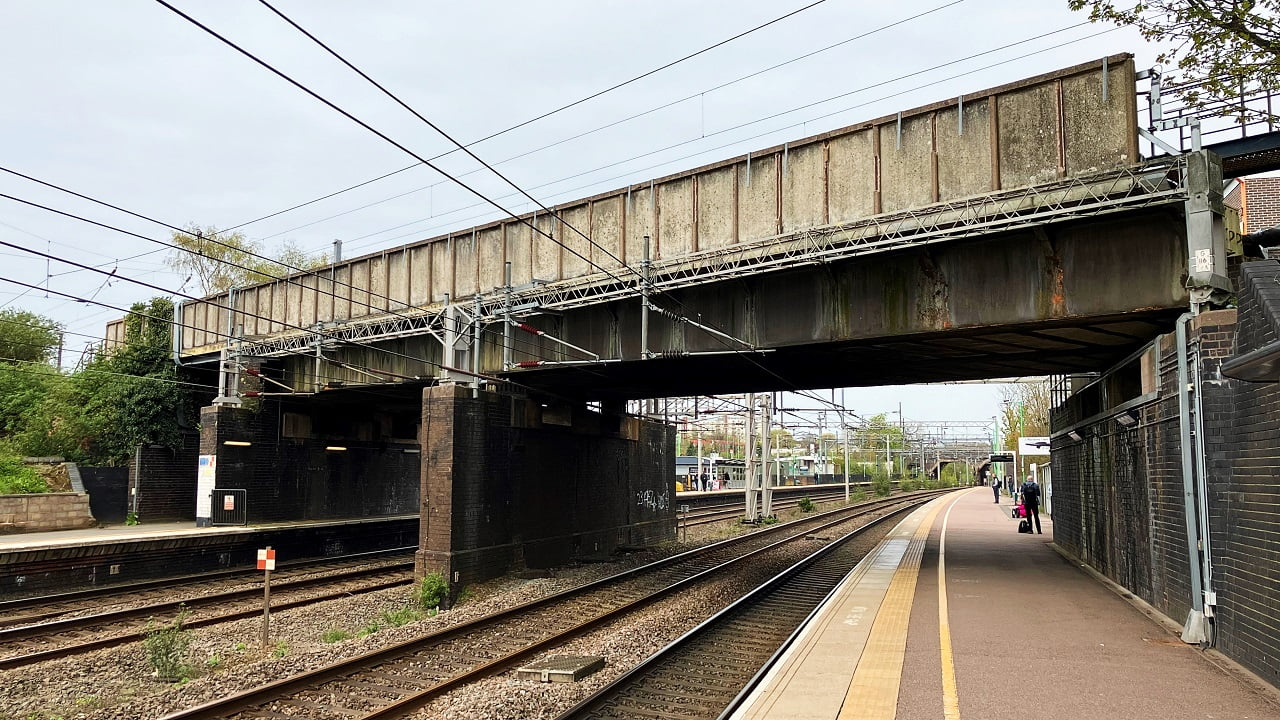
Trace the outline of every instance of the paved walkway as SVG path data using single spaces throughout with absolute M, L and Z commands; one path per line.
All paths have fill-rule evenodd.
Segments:
M 1013 720 L 1264 719 L 1280 718 L 1274 695 L 1262 694 L 1224 672 L 1053 550 L 1051 521 L 1043 517 L 1044 535 L 1018 534 L 1007 496 L 998 507 L 986 487 L 950 495 L 912 514 L 829 602 L 735 717 L 789 720 L 846 720 L 867 718 Z M 897 567 L 886 575 L 885 561 L 896 556 Z M 868 631 L 866 616 L 876 616 Z
M 384 522 L 399 519 L 415 518 L 417 514 L 385 517 L 303 521 L 284 521 L 242 526 L 196 527 L 194 521 L 151 522 L 132 526 L 122 524 L 82 529 L 0 535 L 0 553 L 30 550 L 59 548 L 161 538 L 209 535 L 243 534 L 308 526 L 346 525 Z

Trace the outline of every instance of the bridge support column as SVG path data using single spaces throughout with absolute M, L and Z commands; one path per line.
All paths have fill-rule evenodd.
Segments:
M 437 571 L 455 588 L 523 568 L 547 568 L 581 557 L 603 557 L 622 547 L 651 545 L 675 537 L 674 492 L 675 429 L 665 424 L 594 411 L 581 404 L 543 402 L 526 397 L 448 384 L 424 389 L 419 437 L 421 451 L 420 536 L 415 565 L 418 578 Z

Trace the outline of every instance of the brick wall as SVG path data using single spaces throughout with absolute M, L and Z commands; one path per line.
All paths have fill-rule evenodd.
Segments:
M 91 527 L 96 524 L 90 512 L 88 494 L 68 492 L 13 495 L 0 495 L 0 533 L 35 532 L 54 530 L 77 529 Z
M 1227 199 L 1229 205 L 1241 211 L 1243 229 L 1245 233 L 1254 233 L 1280 225 L 1280 177 L 1243 178 Z
M 646 546 L 674 536 L 673 477 L 675 442 L 673 430 L 665 425 L 592 412 L 581 406 L 550 407 L 518 396 L 484 391 L 473 399 L 471 389 L 447 386 L 423 390 L 422 536 L 418 572 L 440 571 L 462 584 L 489 578 L 519 567 L 546 567 L 582 557 L 603 557 L 624 546 Z
M 180 447 L 176 449 L 160 446 L 143 446 L 138 449 L 129 468 L 129 508 L 145 521 L 166 520 L 194 520 L 196 487 L 197 461 L 199 450 L 199 434 L 187 433 L 182 436 Z
M 1227 345 L 1224 332 L 1216 332 L 1212 343 L 1205 346 L 1206 379 L 1215 382 L 1212 391 L 1224 397 L 1205 407 L 1206 434 L 1215 450 L 1221 449 L 1226 461 L 1220 463 L 1216 453 L 1211 455 L 1210 534 L 1213 565 L 1213 583 L 1219 601 L 1215 621 L 1218 649 L 1280 687 L 1280 627 L 1276 623 L 1276 610 L 1280 605 L 1280 537 L 1276 534 L 1280 511 L 1280 384 L 1224 380 L 1215 370 L 1225 356 L 1250 352 L 1277 340 L 1277 308 L 1280 303 L 1280 263 L 1265 261 L 1244 264 L 1241 271 L 1239 313 L 1234 345 Z
M 267 399 L 256 409 L 207 407 L 201 412 L 201 452 L 217 455 L 216 488 L 247 490 L 248 522 L 379 517 L 414 513 L 418 508 L 419 460 L 417 442 L 398 442 L 386 438 L 358 439 L 353 434 L 342 440 L 309 437 L 293 438 L 282 435 L 283 404 Z M 356 412 L 342 418 L 345 425 L 365 422 Z M 248 447 L 228 446 L 226 440 L 250 442 Z M 325 447 L 345 447 L 340 451 L 328 451 Z M 334 412 L 320 407 L 316 413 Z
M 1204 313 L 1193 319 L 1188 329 L 1190 372 L 1199 367 L 1200 402 L 1191 402 L 1192 427 L 1203 424 L 1212 584 L 1218 599 L 1214 621 L 1215 647 L 1274 685 L 1280 686 L 1280 627 L 1275 624 L 1275 608 L 1280 607 L 1280 540 L 1276 530 L 1280 501 L 1280 383 L 1246 383 L 1222 377 L 1219 366 L 1225 359 L 1254 350 L 1280 338 L 1280 262 L 1268 261 L 1240 265 L 1239 309 Z M 1184 509 L 1175 336 L 1171 334 L 1157 339 L 1158 398 L 1139 408 L 1139 424 L 1121 430 L 1105 406 L 1085 408 L 1083 402 L 1054 409 L 1053 474 L 1055 541 L 1180 623 L 1191 608 L 1190 563 Z M 1083 440 L 1073 441 L 1064 432 L 1071 427 Z M 1265 311 L 1269 302 L 1277 312 Z

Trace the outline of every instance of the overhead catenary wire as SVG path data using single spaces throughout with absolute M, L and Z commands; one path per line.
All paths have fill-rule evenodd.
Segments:
M 491 140 L 594 99 L 675 66 L 822 4 L 826 0 L 818 0 L 696 51 L 581 98 L 468 143 L 468 147 Z M 422 163 L 415 163 L 371 179 L 267 215 L 219 230 L 231 231 L 307 206 L 373 183 L 420 166 Z M 453 149 L 432 157 L 431 160 L 443 159 L 459 150 Z
M 524 218 L 517 217 L 500 204 L 484 195 L 460 180 L 432 165 L 418 154 L 384 134 L 286 74 L 175 7 L 164 0 L 155 1 L 283 79 L 327 106 L 368 130 L 416 159 L 420 160 L 474 194 L 488 202 L 504 213 L 513 217 L 516 221 L 526 225 L 534 232 L 549 239 L 585 261 L 589 264 L 602 270 L 606 275 L 619 282 L 623 282 L 616 275 L 541 230 Z M 786 385 L 796 386 L 772 370 L 743 354 L 749 362 L 756 365 L 769 374 L 783 381 Z M 631 272 L 637 273 L 647 285 L 648 279 L 637 271 L 628 267 Z
M 136 375 L 90 368 L 77 370 L 76 374 L 85 373 L 113 376 L 185 386 L 194 387 L 213 391 L 217 390 L 216 386 L 147 375 Z M 17 363 L 38 365 L 46 370 L 42 372 L 22 370 L 21 368 L 0 366 L 4 371 L 14 371 L 47 377 L 55 377 L 67 380 L 73 380 L 75 376 L 63 373 L 59 368 L 37 361 L 30 361 L 13 358 L 0 357 L 0 363 Z
M 533 186 L 533 191 L 542 188 L 681 147 L 846 97 L 877 88 L 1067 31 L 1089 25 L 1085 22 L 1044 33 L 881 81 L 712 132 Z M 1035 51 L 925 83 L 759 134 L 736 140 L 615 176 L 558 192 L 558 196 L 591 188 L 606 182 L 624 179 L 634 173 L 653 170 L 670 164 L 772 135 L 886 100 L 990 69 L 1114 31 L 1112 28 Z M 424 218 L 393 226 L 353 238 L 350 242 L 356 242 L 428 219 Z M 380 241 L 391 241 L 450 226 L 453 222 L 431 228 L 414 231 Z M 482 207 L 486 203 L 474 203 L 430 216 L 441 217 L 468 209 Z M 516 192 L 498 197 L 505 200 L 516 197 Z M 478 215 L 461 220 L 465 222 L 485 217 Z M 500 162 L 507 162 L 523 156 L 517 155 Z M 481 171 L 477 169 L 464 174 L 468 175 Z
M 309 329 L 275 318 L 269 318 L 243 310 L 239 310 L 193 296 L 175 292 L 171 290 L 154 284 L 124 276 L 119 276 L 125 281 L 160 292 L 194 301 L 205 302 L 211 306 L 248 317 L 264 320 L 287 328 L 315 334 L 345 344 L 364 347 L 471 377 L 498 382 L 505 382 L 501 378 L 452 367 L 443 363 L 415 357 L 387 349 L 333 336 L 321 330 Z M 75 266 L 101 274 L 107 274 L 106 271 L 28 248 L 0 240 L 0 246 L 6 246 L 24 250 L 32 254 Z M 0 197 L 11 199 L 79 219 L 85 219 L 0 193 Z M 90 220 L 85 221 L 132 235 L 136 234 L 124 230 Z M 230 337 L 234 337 L 223 333 L 210 333 Z M 8 280 L 23 285 L 29 284 Z
M 63 297 L 91 304 L 180 328 L 198 330 L 227 339 L 234 339 L 230 334 L 183 324 L 178 318 L 166 319 L 135 310 L 125 308 L 96 300 L 89 301 L 76 295 L 56 290 L 49 290 L 50 293 Z M 0 282 L 6 282 L 23 287 L 41 289 L 39 286 L 6 277 L 0 275 Z M 353 392 L 368 393 L 367 388 L 378 386 L 380 384 L 367 384 L 363 385 L 348 385 L 345 389 Z M 529 390 L 534 390 L 514 380 L 497 379 L 502 382 Z M 542 390 L 537 391 L 548 397 L 564 400 L 568 399 L 556 393 Z M 348 382 L 343 378 L 327 375 L 319 375 L 319 379 Z M 414 361 L 430 365 L 437 365 L 423 359 L 404 356 Z M 370 346 L 364 346 L 393 355 L 401 354 Z M 382 369 L 360 365 L 360 367 L 381 373 Z M 430 378 L 421 378 L 429 382 Z M 359 343 L 347 343 L 349 344 L 360 345 Z
M 217 262 L 247 271 L 256 272 L 274 280 L 293 284 L 301 288 L 375 310 L 380 310 L 394 316 L 409 319 L 404 315 L 390 309 L 396 300 L 368 289 L 357 288 L 350 283 L 338 282 L 334 276 L 326 277 L 316 270 L 300 268 L 248 251 L 238 248 L 215 238 L 199 237 L 220 246 L 237 249 L 249 256 L 272 262 L 292 271 L 304 273 L 317 278 L 316 288 L 310 288 L 291 278 L 277 276 L 234 262 L 201 254 L 194 250 L 131 232 L 50 207 L 5 194 L 0 193 L 0 197 L 75 219 L 161 245 L 166 249 L 174 249 L 193 254 L 199 254 Z M 127 209 L 0 165 L 0 170 L 27 180 L 161 226 L 179 232 L 188 232 L 177 226 Z M 321 281 L 335 286 L 340 284 L 347 288 L 365 293 L 371 298 L 382 299 L 388 302 L 387 308 L 380 308 L 369 302 L 361 302 L 355 299 L 355 293 L 349 293 L 350 297 L 342 298 L 332 290 L 321 290 Z M 67 263 L 84 270 L 100 272 L 102 266 L 91 266 L 75 263 Z M 34 252 L 24 247 L 3 243 L 29 253 Z M 245 313 L 239 310 L 232 311 Z
M 625 282 L 610 270 L 574 249 L 550 233 L 542 230 L 533 222 L 517 215 L 500 204 L 456 177 L 440 168 L 424 157 L 375 128 L 272 65 L 253 54 L 229 39 L 178 9 L 165 0 L 154 0 L 158 3 L 287 82 L 395 147 L 447 177 L 464 189 L 491 204 L 501 212 L 529 228 L 533 232 L 546 238 L 619 283 Z M 573 226 L 557 216 L 560 226 L 569 228 L 610 257 L 620 262 L 622 267 L 639 277 L 642 282 L 647 282 L 644 274 L 628 265 Z M 684 305 L 677 299 L 677 304 Z
M 963 0 L 952 0 L 941 5 L 860 33 L 841 41 L 699 91 L 679 99 L 670 101 L 617 120 L 498 161 L 495 165 L 501 165 L 602 131 L 651 114 L 785 66 L 892 28 L 967 1 Z M 433 183 L 324 218 L 261 237 L 267 239 L 275 237 L 339 217 L 417 192 L 443 184 L 445 180 Z M 511 130 L 542 118 L 548 114 L 509 128 L 503 131 L 433 157 L 433 161 L 473 146 Z M 388 173 L 350 188 L 354 189 L 395 174 Z M 347 190 L 343 190 L 325 196 L 316 200 L 327 199 Z M 480 171 L 476 169 L 460 175 L 464 177 Z M 417 167 L 416 164 L 400 170 Z M 563 106 L 560 110 L 573 106 Z M 297 209 L 300 205 L 290 209 Z

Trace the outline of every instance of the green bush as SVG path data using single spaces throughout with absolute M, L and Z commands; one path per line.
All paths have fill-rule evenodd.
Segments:
M 859 488 L 851 492 L 850 499 L 853 503 L 860 503 L 866 501 L 867 497 L 866 490 Z
M 447 581 L 441 573 L 434 572 L 426 575 L 415 589 L 414 598 L 415 603 L 424 609 L 436 608 L 440 606 L 448 596 L 449 588 Z
M 919 487 L 918 482 L 915 478 L 909 477 L 904 477 L 899 483 L 899 490 L 903 492 L 911 492 L 917 490 Z
M 15 455 L 0 455 L 0 495 L 9 494 L 19 494 L 42 493 L 48 492 L 48 487 L 43 477 L 33 469 L 25 465 L 20 458 Z
M 803 497 L 798 502 L 798 507 L 802 512 L 807 513 L 813 511 L 815 507 L 814 502 L 808 497 Z
M 872 479 L 872 488 L 875 495 L 879 497 L 885 497 L 891 494 L 892 490 L 892 485 L 888 476 L 882 475 L 878 475 Z
M 186 654 L 192 640 L 190 632 L 182 626 L 190 612 L 185 606 L 180 606 L 179 612 L 173 623 L 157 627 L 149 620 L 143 643 L 147 658 L 159 678 L 166 681 L 175 682 L 187 679 L 190 674 L 190 668 L 187 663 Z

